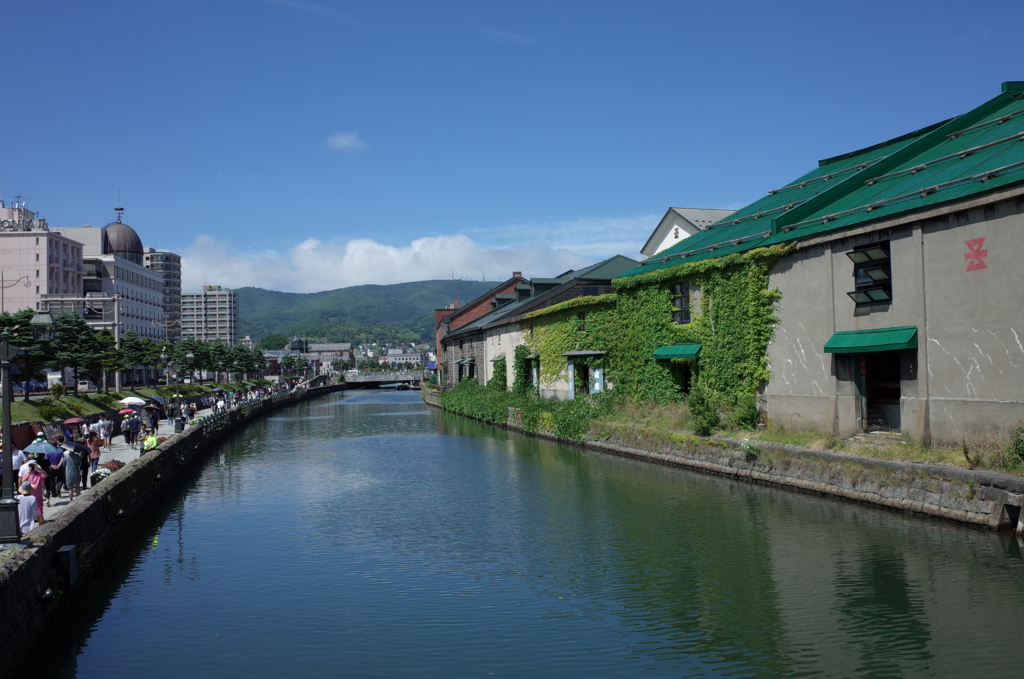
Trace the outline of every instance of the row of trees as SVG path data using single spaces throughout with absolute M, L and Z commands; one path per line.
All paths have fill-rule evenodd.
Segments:
M 22 353 L 13 361 L 22 382 L 41 378 L 42 369 L 73 370 L 73 389 L 81 377 L 89 377 L 98 385 L 109 386 L 101 377 L 109 372 L 126 372 L 128 386 L 134 386 L 137 373 L 141 371 L 144 382 L 154 379 L 160 368 L 179 369 L 186 373 L 197 372 L 201 376 L 208 372 L 241 374 L 247 376 L 263 372 L 268 367 L 262 351 L 241 346 L 231 347 L 222 341 L 206 342 L 192 338 L 182 339 L 174 345 L 168 342 L 158 343 L 149 338 L 141 337 L 132 329 L 121 336 L 121 349 L 117 348 L 114 336 L 107 330 L 94 331 L 81 316 L 64 312 L 55 318 L 55 338 L 48 346 L 36 346 L 29 323 L 35 312 L 26 308 L 18 312 L 0 314 L 0 327 L 10 332 L 9 341 L 15 346 L 36 348 Z M 26 384 L 25 400 L 30 396 Z

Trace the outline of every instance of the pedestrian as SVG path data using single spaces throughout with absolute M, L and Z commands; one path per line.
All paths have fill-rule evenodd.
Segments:
M 43 516 L 43 493 L 47 474 L 36 460 L 32 459 L 25 464 L 28 466 L 28 472 L 22 475 L 18 483 L 23 484 L 30 483 L 31 493 L 37 503 L 37 522 L 40 524 L 46 523 Z
M 61 489 L 66 486 L 65 479 L 65 471 L 63 451 L 58 448 L 44 455 L 49 463 L 49 472 L 46 481 L 46 489 L 49 497 L 61 498 Z M 57 439 L 61 440 L 62 436 Z
M 120 424 L 120 431 L 123 436 L 125 445 L 130 447 L 131 443 L 131 436 L 130 429 L 128 423 L 129 417 L 123 417 Z
M 159 410 L 155 407 L 150 409 L 149 418 L 150 429 L 154 434 L 158 431 L 160 416 Z
M 132 449 L 136 449 L 136 447 L 142 422 L 137 413 L 133 412 L 131 416 L 126 423 L 128 427 L 128 432 L 126 440 Z
M 97 462 L 100 456 L 101 441 L 98 435 L 91 432 L 85 439 L 84 446 L 88 451 L 79 451 L 83 460 L 87 463 L 88 465 L 95 455 Z
M 95 432 L 98 436 L 101 432 L 101 427 L 100 420 L 98 419 L 89 424 L 88 431 L 91 432 Z
M 65 480 L 68 491 L 69 502 L 73 500 L 76 496 L 81 494 L 82 471 L 81 470 L 81 456 L 77 451 L 77 447 L 84 447 L 80 443 L 60 441 L 64 446 L 63 450 L 65 473 Z M 90 433 L 90 437 L 95 436 Z
M 112 420 L 103 415 L 101 417 L 101 427 L 100 434 L 102 441 L 102 446 L 109 449 L 111 446 L 111 437 L 113 428 L 113 424 Z
M 149 430 L 144 439 L 141 449 L 142 454 L 150 451 L 154 449 L 160 444 L 155 431 Z
M 20 532 L 25 535 L 36 527 L 36 517 L 38 513 L 38 509 L 36 500 L 32 493 L 32 486 L 30 482 L 23 482 L 18 487 L 18 495 L 17 495 Z

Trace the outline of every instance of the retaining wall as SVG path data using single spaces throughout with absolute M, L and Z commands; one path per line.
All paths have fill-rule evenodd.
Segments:
M 284 406 L 344 389 L 346 385 L 332 385 L 299 392 L 280 394 L 261 402 L 249 404 L 209 418 L 168 439 L 154 451 L 139 458 L 87 491 L 54 518 L 27 535 L 30 546 L 7 550 L 0 558 L 0 677 L 28 674 L 38 664 L 39 640 L 56 638 L 73 620 L 75 605 L 87 595 L 85 587 L 109 560 L 117 556 L 120 547 L 152 519 L 153 511 L 187 479 L 223 437 L 253 419 Z M 76 555 L 77 580 L 72 583 L 63 565 L 61 548 L 72 546 Z
M 795 446 L 756 441 L 756 447 L 743 451 L 741 442 L 731 439 L 704 438 L 672 432 L 639 431 L 605 432 L 603 440 L 588 440 L 582 443 L 560 440 L 551 432 L 525 432 L 519 425 L 519 411 L 511 407 L 506 428 L 535 436 L 622 456 L 811 492 L 959 522 L 995 530 L 1011 530 L 1024 537 L 1024 478 L 995 472 L 962 468 L 951 465 L 890 461 L 826 451 L 815 451 Z M 441 408 L 440 395 L 422 392 L 426 404 Z

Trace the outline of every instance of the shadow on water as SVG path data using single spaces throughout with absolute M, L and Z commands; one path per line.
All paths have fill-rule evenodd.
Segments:
M 1016 540 L 940 522 L 595 453 L 531 438 L 427 408 L 407 393 L 359 392 L 297 405 L 230 438 L 187 491 L 173 503 L 97 595 L 104 600 L 76 638 L 76 658 L 58 676 L 338 676 L 636 676 L 867 677 L 1013 676 L 1013 657 L 983 649 L 1013 648 L 1024 619 L 1024 566 Z

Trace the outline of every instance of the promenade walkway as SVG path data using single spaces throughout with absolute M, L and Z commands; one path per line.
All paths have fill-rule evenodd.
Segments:
M 125 444 L 123 435 L 118 435 L 112 439 L 110 448 L 101 449 L 100 465 L 113 460 L 117 460 L 126 463 L 136 459 L 140 456 L 140 450 L 132 448 Z M 66 489 L 63 489 L 61 498 L 51 498 L 49 507 L 44 507 L 44 519 L 50 520 L 65 508 L 69 503 Z M 158 436 L 171 437 L 174 433 L 173 421 L 161 420 L 159 425 Z M 212 414 L 212 409 L 205 408 L 197 411 L 196 419 Z

